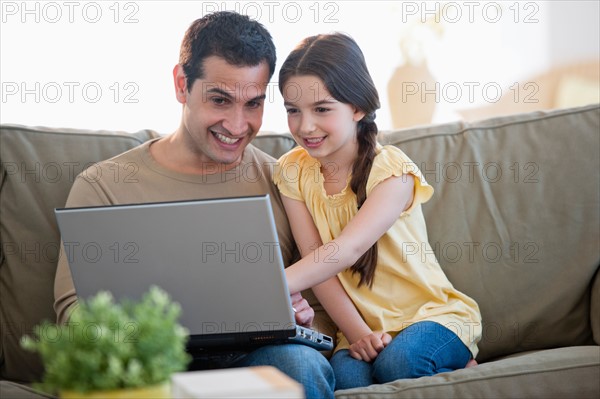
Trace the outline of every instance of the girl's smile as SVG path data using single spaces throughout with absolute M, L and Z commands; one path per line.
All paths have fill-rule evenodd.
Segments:
M 288 124 L 291 132 L 298 144 L 307 150 L 311 156 L 322 162 L 333 162 L 344 169 L 353 162 L 356 157 L 358 148 L 356 137 L 358 121 L 364 117 L 364 113 L 358 110 L 353 106 L 336 100 L 332 96 L 321 79 L 313 75 L 292 76 L 286 83 L 283 91 L 284 103 L 288 116 Z
M 316 138 L 312 137 L 308 137 L 303 139 L 304 143 L 305 143 L 305 147 L 310 148 L 317 148 L 323 143 L 326 138 L 327 137 L 318 137 Z

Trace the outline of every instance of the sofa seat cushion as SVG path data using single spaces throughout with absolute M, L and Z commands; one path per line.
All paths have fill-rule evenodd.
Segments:
M 37 390 L 29 386 L 24 385 L 4 380 L 0 381 L 0 397 L 9 399 L 52 399 L 57 398 L 50 394 Z
M 600 382 L 598 378 L 600 374 L 600 346 L 577 346 L 522 353 L 501 359 L 481 364 L 475 367 L 439 374 L 434 376 L 408 380 L 398 380 L 388 384 L 374 385 L 369 387 L 335 391 L 337 399 L 363 398 L 463 398 L 472 397 L 539 398 L 560 397 L 597 398 Z

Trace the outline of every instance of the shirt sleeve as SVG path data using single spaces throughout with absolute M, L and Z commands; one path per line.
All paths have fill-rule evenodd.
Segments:
M 303 201 L 301 190 L 301 175 L 302 163 L 301 148 L 296 147 L 280 157 L 275 166 L 273 173 L 273 181 L 282 195 L 297 200 Z
M 416 207 L 426 202 L 432 197 L 434 190 L 426 181 L 423 175 L 415 163 L 397 147 L 390 145 L 379 147 L 379 152 L 376 156 L 367 183 L 367 196 L 380 183 L 390 177 L 411 176 L 414 180 L 414 196 L 413 201 L 409 208 L 402 215 L 409 214 Z
M 63 240 L 61 240 L 60 247 L 60 251 L 54 283 L 54 308 L 57 315 L 57 324 L 63 324 L 67 323 L 71 315 L 78 307 L 78 301 L 73 281 L 68 262 L 68 255 L 65 251 Z M 106 196 L 97 186 L 97 184 L 91 184 L 100 176 L 98 168 L 94 167 L 81 173 L 76 179 L 71 189 L 65 206 L 66 208 L 75 207 L 106 205 L 110 205 L 110 202 Z

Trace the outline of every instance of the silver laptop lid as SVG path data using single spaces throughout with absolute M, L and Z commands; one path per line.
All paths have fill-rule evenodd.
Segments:
M 109 290 L 117 299 L 126 298 L 138 299 L 152 285 L 157 285 L 167 291 L 182 307 L 181 324 L 189 329 L 191 335 L 233 333 L 295 328 L 295 324 L 269 195 L 250 197 L 95 207 L 55 209 L 56 215 L 77 294 L 80 298 L 86 298 L 101 290 Z

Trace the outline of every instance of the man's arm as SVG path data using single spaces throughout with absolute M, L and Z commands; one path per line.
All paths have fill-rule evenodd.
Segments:
M 57 324 L 65 324 L 69 319 L 71 314 L 77 307 L 77 297 L 68 262 L 68 255 L 61 239 L 60 251 L 55 278 L 54 287 L 54 309 L 57 315 Z M 75 179 L 68 198 L 65 207 L 78 207 L 89 206 L 110 205 L 108 198 L 100 193 L 88 180 L 80 176 Z

